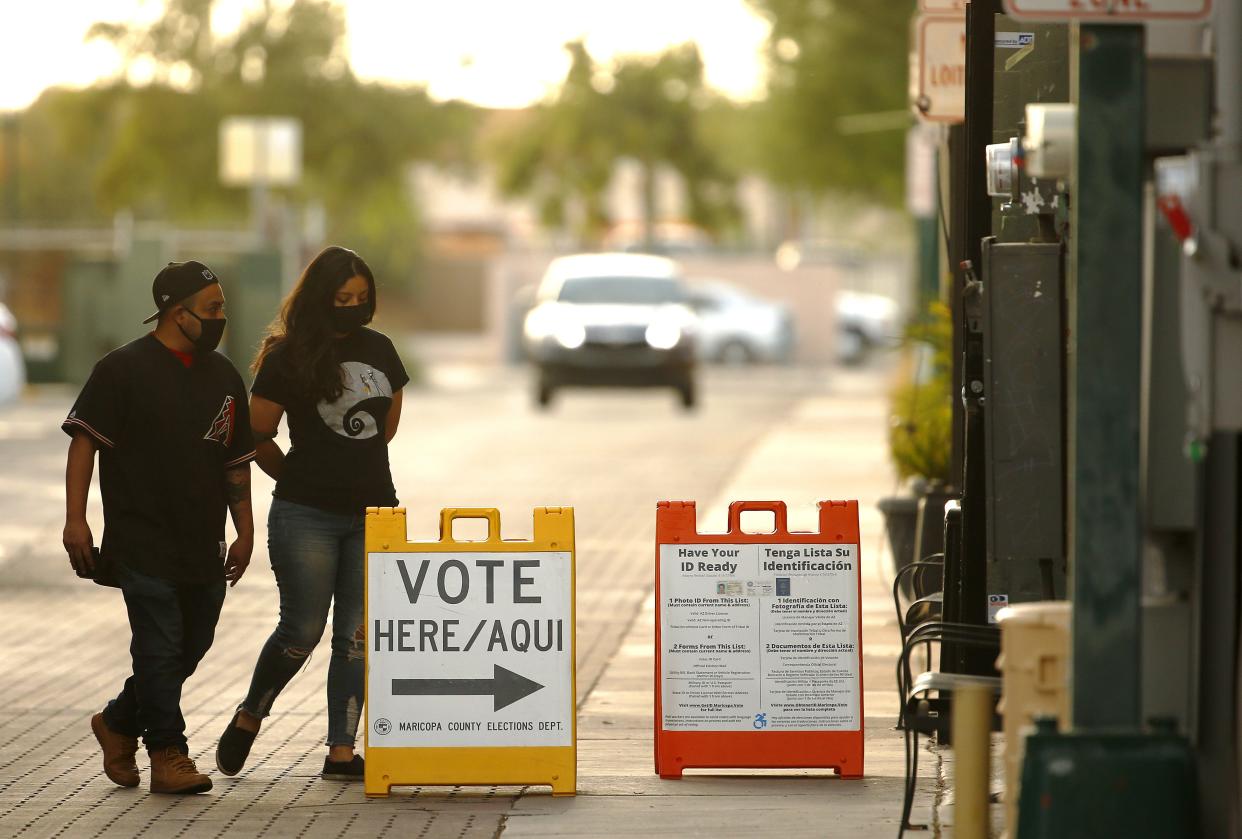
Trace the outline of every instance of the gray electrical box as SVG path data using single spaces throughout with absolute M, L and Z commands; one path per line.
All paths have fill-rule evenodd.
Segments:
M 1003 595 L 1012 603 L 1066 597 L 1066 568 L 1064 544 L 1064 375 L 1063 260 L 1061 243 L 1002 243 L 989 237 L 983 245 L 985 383 L 985 464 L 987 475 L 987 560 L 989 596 Z
M 1144 525 L 1148 531 L 1191 531 L 1195 528 L 1197 481 L 1194 465 L 1186 453 L 1186 442 L 1193 431 L 1188 421 L 1187 405 L 1191 397 L 1182 356 L 1182 320 L 1181 245 L 1163 222 L 1157 220 L 1154 197 L 1150 188 L 1145 202 L 1145 235 L 1142 380 L 1141 465 Z

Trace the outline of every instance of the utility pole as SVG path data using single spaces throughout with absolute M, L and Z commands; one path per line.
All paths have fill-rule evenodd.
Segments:
M 1138 728 L 1142 690 L 1140 672 L 1141 533 L 1139 495 L 1143 176 L 1145 83 L 1144 28 L 1138 24 L 1074 24 L 1071 40 L 1071 87 L 1076 98 L 1078 124 L 1071 204 L 1070 263 L 1068 297 L 1070 338 L 1068 363 L 1069 547 L 1073 605 L 1071 706 L 1074 729 Z
M 962 392 L 959 398 L 964 402 L 964 444 L 963 448 L 961 614 L 956 618 L 968 624 L 983 625 L 987 624 L 987 485 L 985 464 L 984 417 L 988 397 L 984 391 L 984 361 L 982 303 L 983 290 L 978 273 L 982 265 L 982 239 L 991 233 L 992 200 L 987 191 L 985 162 L 987 145 L 992 142 L 995 15 L 999 10 L 995 0 L 980 0 L 966 6 L 966 117 L 963 141 L 964 196 L 954 202 L 963 207 L 963 262 L 957 267 L 961 294 L 961 320 L 956 326 L 962 333 Z M 960 651 L 964 672 L 987 673 L 993 670 L 993 662 L 973 649 Z

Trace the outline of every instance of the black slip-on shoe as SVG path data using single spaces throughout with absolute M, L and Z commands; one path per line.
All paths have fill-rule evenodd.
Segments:
M 364 769 L 365 765 L 363 757 L 355 754 L 352 760 L 340 762 L 325 759 L 321 777 L 328 780 L 347 781 L 362 781 L 364 777 Z
M 216 752 L 216 766 L 221 773 L 227 776 L 236 776 L 243 768 L 257 733 L 247 731 L 238 726 L 237 722 L 240 711 L 237 711 L 219 741 Z

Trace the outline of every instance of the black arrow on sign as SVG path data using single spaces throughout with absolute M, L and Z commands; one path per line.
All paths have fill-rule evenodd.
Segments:
M 494 674 L 492 679 L 392 679 L 392 692 L 394 696 L 443 696 L 492 695 L 494 702 L 494 712 L 504 708 L 543 688 L 541 684 L 512 672 L 498 665 L 494 665 Z

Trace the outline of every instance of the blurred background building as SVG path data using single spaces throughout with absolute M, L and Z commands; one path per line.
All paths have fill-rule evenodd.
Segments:
M 876 329 L 892 334 L 917 302 L 913 228 L 902 205 L 907 113 L 902 89 L 911 1 L 873 9 L 844 4 L 758 0 L 619 10 L 603 4 L 550 2 L 539 16 L 480 1 L 449 10 L 413 3 L 397 11 L 372 2 L 169 0 L 162 2 L 60 4 L 57 11 L 22 10 L 23 27 L 4 27 L 7 55 L 0 87 L 0 302 L 10 308 L 30 381 L 81 381 L 98 355 L 138 334 L 151 276 L 169 259 L 203 258 L 225 279 L 231 318 L 226 350 L 243 366 L 300 268 L 325 243 L 340 243 L 360 251 L 376 269 L 384 289 L 383 327 L 412 334 L 411 349 L 493 362 L 518 360 L 521 311 L 545 267 L 558 254 L 595 250 L 649 251 L 678 257 L 690 282 L 706 278 L 789 308 L 799 339 L 788 360 L 821 364 L 859 345 L 860 328 L 839 339 L 838 290 L 880 295 Z M 240 177 L 228 126 L 265 125 L 274 119 L 285 132 L 244 152 Z

